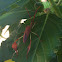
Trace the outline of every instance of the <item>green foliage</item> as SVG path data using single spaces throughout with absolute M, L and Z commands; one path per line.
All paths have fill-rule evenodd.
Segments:
M 44 7 L 43 4 L 41 2 L 38 2 L 34 6 L 36 10 L 40 6 L 40 8 L 39 9 L 38 12 L 42 12 L 44 10 Z M 42 9 L 43 9 L 43 10 Z M 42 11 L 41 11 L 42 10 Z
M 37 36 L 32 33 L 30 33 L 31 35 L 32 44 L 31 42 L 31 48 L 28 54 L 28 58 L 26 58 L 27 50 L 27 48 L 29 44 L 30 40 L 30 35 L 28 38 L 26 43 L 24 45 L 23 40 L 23 38 L 19 40 L 18 40 L 17 44 L 18 42 L 18 56 L 15 54 L 12 58 L 12 56 L 14 52 L 13 48 L 12 50 L 12 45 L 14 41 L 18 38 L 24 34 L 20 34 L 23 32 L 24 32 L 27 25 L 30 25 L 31 19 L 33 19 L 34 12 L 36 9 L 37 8 L 35 4 L 38 2 L 34 1 L 36 0 L 11 0 L 13 1 L 9 0 L 6 0 L 6 2 L 3 2 L 3 6 L 6 4 L 8 4 L 4 7 L 2 7 L 3 9 L 0 10 L 0 26 L 2 27 L 8 24 L 10 24 L 10 29 L 9 27 L 10 33 L 10 37 L 4 42 L 2 42 L 2 44 L 0 48 L 0 62 L 2 62 L 6 60 L 11 59 L 16 62 L 62 62 L 62 52 L 61 47 L 62 49 L 60 38 L 62 38 L 62 19 L 59 15 L 59 18 L 55 12 L 54 12 L 56 7 L 54 7 L 53 11 L 53 15 L 51 11 L 49 13 L 45 14 L 44 11 L 44 9 L 49 8 L 51 9 L 49 10 L 52 10 L 52 7 L 50 6 L 51 4 L 50 0 L 49 1 L 49 2 L 42 3 L 40 4 L 38 3 L 42 8 L 40 9 L 39 10 L 36 15 L 34 20 L 35 24 L 31 31 L 38 34 L 40 38 L 40 41 L 39 38 Z M 26 18 L 28 20 L 24 23 L 26 24 L 21 24 L 20 21 L 22 18 Z M 25 8 L 27 8 L 29 12 L 32 17 L 30 19 L 29 16 Z M 61 11 L 62 9 L 61 8 L 62 6 L 60 5 L 57 7 L 61 9 L 58 9 Z M 0 4 L 0 9 L 1 7 L 1 6 Z M 8 3 L 9 1 L 9 5 Z M 39 12 L 40 11 L 42 12 Z
M 49 0 L 50 4 L 51 2 L 52 8 L 53 8 L 55 13 L 58 17 L 62 18 L 62 13 L 59 8 L 58 6 L 57 8 L 57 6 L 53 0 Z

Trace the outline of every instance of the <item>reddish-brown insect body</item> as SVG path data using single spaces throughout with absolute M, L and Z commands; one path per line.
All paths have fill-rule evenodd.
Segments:
M 37 11 L 40 7 L 39 6 L 35 12 L 33 20 L 31 20 L 31 24 L 25 28 L 25 31 L 23 37 L 23 42 L 25 43 L 26 42 L 29 35 L 31 31 L 31 29 L 33 25 L 35 16 Z M 31 17 L 27 9 L 26 7 L 26 9 L 28 13 L 30 18 L 31 18 Z
M 31 40 L 30 38 L 30 43 L 28 47 L 27 56 L 29 52 L 31 47 Z
M 35 16 L 37 11 L 40 7 L 39 6 L 35 12 L 33 20 L 31 20 L 31 24 L 25 28 L 24 34 L 23 37 L 23 42 L 25 43 L 26 42 L 29 35 L 31 31 L 31 29 L 33 25 Z M 31 40 L 30 38 L 30 43 L 28 47 L 27 56 L 29 52 L 31 47 Z M 26 9 L 28 13 L 30 18 L 31 18 L 31 17 L 27 9 L 26 7 Z
M 30 26 L 26 26 L 25 31 L 23 37 L 23 42 L 25 43 L 26 42 L 29 35 L 31 31 L 31 27 Z
M 12 45 L 12 47 L 16 52 L 17 56 L 18 55 L 17 48 L 17 43 L 15 41 Z

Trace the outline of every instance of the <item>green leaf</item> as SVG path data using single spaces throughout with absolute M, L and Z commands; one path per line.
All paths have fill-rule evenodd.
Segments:
M 55 13 L 58 17 L 62 18 L 62 13 L 58 6 L 57 6 L 53 0 L 48 0 L 52 6 L 53 10 L 54 8 Z
M 62 62 L 62 38 L 60 38 L 61 44 L 58 51 L 57 56 L 59 62 Z
M 2 6 L 3 4 L 0 5 L 0 6 L 2 9 L 0 10 L 0 26 L 4 26 L 8 24 L 10 25 L 13 24 L 14 22 L 21 20 L 22 18 L 27 18 L 27 15 L 25 15 L 26 14 L 25 7 L 24 10 L 22 10 L 23 7 L 27 2 L 29 2 L 29 0 L 26 1 L 26 0 L 18 0 L 16 1 L 16 0 L 13 0 L 13 1 L 9 0 L 5 2 L 2 1 L 2 3 L 4 3 L 5 7 Z M 0 2 L 1 3 L 1 2 Z M 12 3 L 11 3 L 12 2 Z M 9 3 L 9 4 L 8 4 Z M 6 5 L 5 4 L 6 4 Z
M 47 2 L 42 2 L 44 6 L 44 9 L 49 8 L 50 8 L 50 4 L 47 0 Z
M 23 38 L 19 40 L 18 41 L 17 44 L 18 44 L 18 56 L 15 53 L 13 57 L 13 53 L 16 52 L 12 49 L 12 43 L 18 38 L 24 34 L 20 34 L 25 31 L 25 29 L 27 25 L 30 25 L 30 23 L 32 18 L 34 18 L 32 17 L 31 19 L 29 17 L 27 11 L 25 10 L 25 7 L 30 11 L 29 13 L 31 13 L 31 17 L 34 14 L 34 11 L 31 10 L 35 10 L 35 8 L 34 8 L 34 4 L 37 3 L 34 1 L 33 0 L 16 0 L 16 1 L 14 0 L 12 1 L 12 3 L 9 4 L 7 2 L 6 3 L 4 2 L 5 4 L 7 3 L 7 5 L 5 7 L 3 7 L 3 10 L 2 9 L 0 14 L 1 16 L 0 16 L 0 24 L 1 26 L 5 26 L 6 24 L 10 24 L 11 25 L 9 29 L 10 30 L 10 37 L 5 42 L 2 42 L 2 46 L 0 47 L 0 62 L 10 59 L 13 59 L 15 62 L 51 62 L 51 60 L 53 60 L 54 58 L 56 58 L 55 60 L 57 62 L 57 61 L 62 61 L 59 59 L 60 58 L 60 55 L 59 55 L 59 58 L 56 58 L 56 56 L 58 56 L 57 54 L 57 52 L 59 53 L 60 50 L 58 50 L 59 49 L 60 44 L 61 43 L 60 40 L 59 40 L 60 36 L 62 36 L 61 33 L 62 33 L 62 19 L 61 18 L 59 18 L 56 15 L 50 13 L 48 17 L 46 17 L 46 14 L 43 14 L 41 13 L 42 14 L 38 13 L 36 15 L 34 22 L 35 22 L 35 24 L 31 31 L 38 34 L 40 38 L 40 40 L 39 39 L 36 35 L 34 35 L 33 33 L 30 33 L 31 34 L 31 41 L 33 42 L 31 43 L 31 48 L 28 54 L 28 58 L 26 58 L 26 54 L 27 54 L 27 48 L 30 42 L 30 36 L 28 37 L 27 42 L 25 44 L 23 43 Z M 25 24 L 20 24 L 19 20 L 23 18 L 27 18 L 27 21 L 25 22 Z M 44 3 L 44 8 L 49 8 L 49 2 L 45 5 Z M 8 2 L 10 2 L 10 0 Z M 56 52 L 56 50 L 58 51 Z M 0 5 L 0 6 L 2 6 Z M 46 6 L 46 5 L 48 5 Z M 60 9 L 62 9 L 60 8 Z M 40 41 L 40 40 L 42 40 Z M 15 2 L 14 2 L 15 1 Z M 39 14 L 40 14 L 40 15 Z M 54 61 L 53 61 L 54 62 Z
M 62 23 L 61 19 L 54 15 L 50 14 L 44 28 L 43 33 L 42 30 L 42 29 L 44 25 L 46 16 L 44 15 L 36 17 L 35 20 L 36 23 L 33 29 L 31 30 L 36 33 L 40 36 L 40 37 L 42 41 L 40 41 L 38 37 L 35 35 L 31 33 L 32 38 L 31 41 L 32 39 L 31 49 L 28 55 L 28 59 L 26 59 L 27 49 L 28 44 L 29 46 L 29 36 L 26 43 L 27 44 L 23 44 L 22 40 L 23 42 L 22 38 L 20 41 L 22 42 L 20 42 L 18 50 L 19 50 L 19 54 L 17 58 L 17 60 L 15 56 L 12 58 L 17 61 L 16 62 L 22 61 L 23 62 L 46 62 L 44 61 L 48 62 L 51 61 L 51 58 L 56 55 L 55 52 L 56 48 L 58 50 L 57 46 L 58 48 L 60 44 L 59 39 L 59 34 L 57 33 L 59 33 L 61 29 L 59 28 L 60 24 L 57 22 L 61 21 Z M 23 29 L 24 30 L 22 26 L 20 29 L 20 30 Z M 28 20 L 26 23 L 27 23 L 30 21 Z M 22 33 L 19 31 L 18 31 L 18 32 Z M 40 33 L 42 32 L 42 34 Z

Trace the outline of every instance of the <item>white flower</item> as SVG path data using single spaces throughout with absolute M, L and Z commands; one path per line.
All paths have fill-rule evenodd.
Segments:
M 3 28 L 5 29 L 2 29 L 2 32 L 0 38 L 0 47 L 3 40 L 4 42 L 9 36 L 9 29 L 8 31 L 9 25 L 7 25 Z
M 41 0 L 41 2 L 46 2 L 48 0 Z

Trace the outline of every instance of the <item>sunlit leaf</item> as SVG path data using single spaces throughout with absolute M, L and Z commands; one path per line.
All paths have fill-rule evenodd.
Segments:
M 12 61 L 12 59 L 10 59 L 3 62 L 14 62 L 16 61 Z

